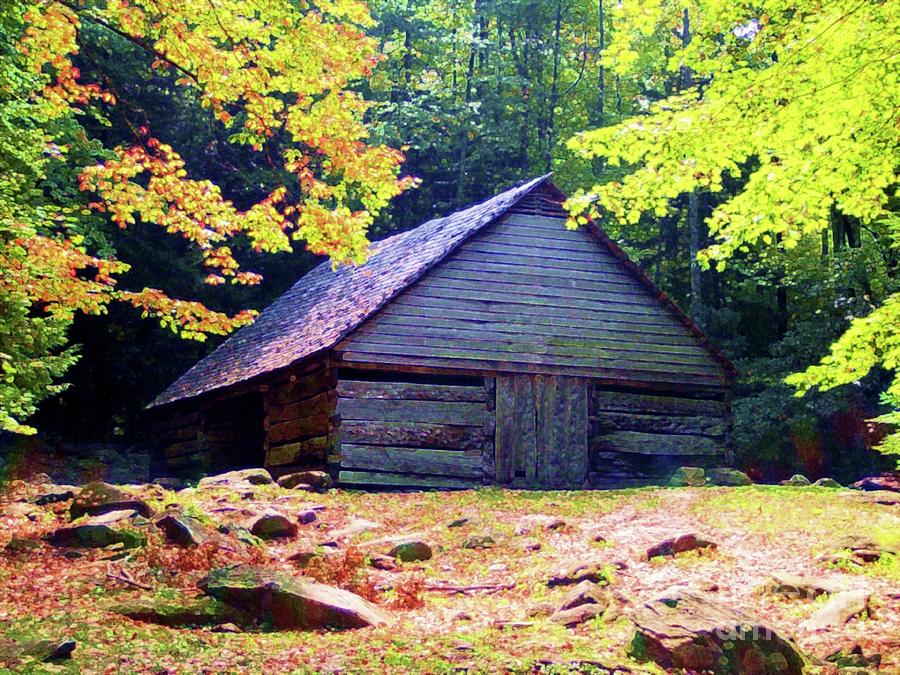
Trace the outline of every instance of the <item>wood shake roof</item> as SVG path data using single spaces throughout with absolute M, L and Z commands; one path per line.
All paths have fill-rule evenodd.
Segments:
M 485 201 L 445 217 L 432 220 L 412 230 L 389 237 L 372 245 L 370 259 L 361 266 L 343 266 L 333 272 L 330 261 L 325 261 L 305 275 L 261 314 L 252 325 L 242 328 L 210 354 L 196 364 L 156 398 L 149 407 L 159 406 L 227 387 L 287 366 L 313 354 L 330 348 L 403 290 L 413 283 L 472 235 L 501 216 L 522 198 L 550 178 L 547 174 L 514 187 Z

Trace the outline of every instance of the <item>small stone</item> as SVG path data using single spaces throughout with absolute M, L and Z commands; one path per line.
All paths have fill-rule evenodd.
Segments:
M 247 524 L 247 528 L 254 535 L 262 539 L 288 538 L 296 536 L 298 532 L 298 528 L 297 524 L 284 514 L 274 509 L 267 509 L 251 519 Z
M 817 480 L 813 483 L 813 486 L 818 487 L 838 489 L 844 488 L 840 483 L 833 479 L 828 477 L 824 477 Z
M 562 611 L 571 609 L 582 605 L 591 604 L 600 605 L 604 609 L 608 606 L 610 599 L 609 593 L 606 589 L 591 581 L 582 581 L 570 590 L 563 601 L 557 609 L 557 611 Z
M 826 657 L 826 661 L 832 663 L 839 669 L 845 673 L 847 669 L 854 668 L 871 668 L 877 670 L 881 664 L 881 655 L 876 653 L 866 656 L 859 644 L 854 644 L 851 648 L 837 651 Z
M 845 586 L 838 581 L 821 577 L 810 577 L 787 574 L 773 574 L 761 588 L 765 592 L 811 599 L 823 594 L 834 594 L 847 590 Z
M 53 482 L 52 478 L 46 473 L 41 472 L 34 475 L 27 481 L 33 485 L 51 485 Z
M 811 484 L 808 478 L 807 478 L 801 474 L 795 474 L 789 479 L 780 481 L 780 484 L 785 486 L 802 487 L 810 486 Z
M 74 488 L 70 486 L 53 486 L 31 499 L 30 502 L 38 506 L 42 506 L 67 501 L 74 498 L 75 494 Z
M 753 485 L 752 479 L 743 472 L 735 469 L 727 468 L 714 468 L 706 471 L 707 484 L 717 486 L 746 486 Z
M 692 550 L 707 549 L 713 549 L 717 548 L 717 544 L 699 537 L 694 534 L 686 534 L 665 540 L 647 550 L 646 556 L 648 560 L 654 557 L 661 556 L 673 556 L 677 554 Z
M 571 628 L 603 615 L 605 607 L 593 604 L 585 604 L 568 609 L 558 611 L 551 615 L 550 620 L 566 627 Z
M 600 544 L 607 543 L 607 540 L 603 534 L 599 533 L 594 533 L 590 535 L 589 540 L 593 543 L 598 543 Z
M 33 552 L 40 549 L 41 545 L 39 541 L 32 539 L 22 538 L 14 536 L 7 544 L 5 548 L 7 552 L 16 553 L 22 553 Z
M 311 470 L 287 474 L 282 476 L 277 480 L 277 484 L 281 487 L 287 489 L 304 489 L 329 490 L 333 485 L 333 479 L 327 472 Z
M 186 482 L 180 478 L 172 477 L 160 477 L 153 479 L 152 483 L 161 487 L 166 490 L 173 491 L 178 491 L 186 487 Z
M 558 571 L 548 580 L 547 585 L 551 587 L 580 584 L 581 582 L 588 581 L 596 584 L 598 583 L 609 584 L 609 579 L 606 572 L 603 568 L 602 563 L 585 561 L 580 561 L 565 569 Z
M 540 551 L 542 547 L 542 543 L 538 539 L 532 538 L 527 538 L 520 542 L 520 550 L 527 552 L 533 552 Z
M 343 538 L 347 538 L 382 527 L 379 523 L 374 522 L 362 519 L 356 519 L 343 528 L 331 530 L 326 534 L 328 538 L 322 545 L 327 545 L 332 544 L 336 545 L 336 541 Z
M 298 522 L 301 524 L 311 524 L 317 520 L 317 514 L 315 510 L 311 509 L 307 509 L 299 512 L 297 518 Z
M 481 549 L 492 548 L 496 542 L 490 535 L 473 535 L 464 541 L 462 548 L 467 549 Z
M 549 617 L 557 610 L 552 603 L 545 601 L 536 604 L 529 608 L 527 614 L 530 618 L 543 617 Z
M 455 520 L 448 524 L 447 528 L 456 528 L 461 527 L 466 525 L 470 522 L 470 518 L 463 517 Z
M 706 484 L 705 469 L 698 467 L 683 466 L 676 470 L 669 481 L 669 485 L 673 487 L 701 487 Z
M 800 624 L 801 629 L 811 631 L 823 630 L 832 627 L 842 626 L 852 618 L 862 613 L 867 609 L 871 594 L 864 590 L 853 590 L 840 592 L 830 596 L 827 602 L 807 620 Z
M 472 615 L 467 612 L 463 611 L 459 611 L 451 617 L 451 621 L 472 621 L 473 619 Z
M 377 554 L 371 554 L 368 559 L 369 565 L 374 568 L 384 571 L 396 571 L 399 567 L 396 559 L 387 555 Z
M 71 519 L 74 520 L 85 515 L 96 516 L 113 511 L 132 510 L 147 518 L 153 516 L 153 511 L 146 502 L 126 494 L 121 490 L 114 486 L 99 481 L 86 484 L 75 497 L 69 510 Z
M 406 562 L 425 561 L 431 559 L 433 554 L 432 548 L 425 542 L 418 540 L 414 540 L 399 543 L 392 548 L 388 553 L 388 555 L 402 562 Z

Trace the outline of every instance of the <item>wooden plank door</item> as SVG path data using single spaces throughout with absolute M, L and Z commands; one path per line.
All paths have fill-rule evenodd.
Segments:
M 586 383 L 580 378 L 540 375 L 497 376 L 496 411 L 495 476 L 497 483 L 546 487 L 580 487 L 586 478 L 588 463 L 588 411 Z

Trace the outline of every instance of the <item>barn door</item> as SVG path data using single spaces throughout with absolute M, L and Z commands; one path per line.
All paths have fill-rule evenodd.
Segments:
M 587 390 L 585 382 L 578 378 L 543 375 L 497 376 L 495 464 L 496 480 L 501 483 L 542 487 L 581 487 L 587 475 L 588 461 L 588 437 Z

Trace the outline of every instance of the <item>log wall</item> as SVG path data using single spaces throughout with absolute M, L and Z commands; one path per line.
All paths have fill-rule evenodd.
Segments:
M 268 384 L 264 397 L 265 421 L 264 465 L 276 477 L 296 470 L 334 468 L 339 462 L 337 400 L 335 371 L 328 359 L 320 359 L 314 362 L 302 365 Z
M 491 479 L 493 475 L 493 378 L 473 378 L 421 377 L 388 373 L 356 373 L 342 374 L 337 384 L 341 458 L 340 483 L 351 485 L 378 485 L 392 487 L 473 487 Z
M 665 483 L 678 466 L 723 466 L 729 462 L 728 449 L 730 430 L 729 404 L 724 398 L 708 399 L 671 395 L 651 395 L 633 392 L 610 391 L 595 384 L 589 388 L 589 481 L 593 487 L 614 487 Z

